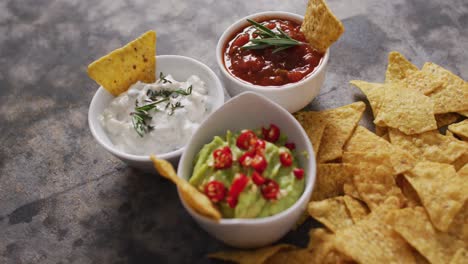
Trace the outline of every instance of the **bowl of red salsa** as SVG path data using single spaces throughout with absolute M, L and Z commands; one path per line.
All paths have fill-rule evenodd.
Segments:
M 248 91 L 259 93 L 271 99 L 285 108 L 290 112 L 295 112 L 301 109 L 311 102 L 319 92 L 325 78 L 326 68 L 329 52 L 321 53 L 308 44 L 303 34 L 300 30 L 303 17 L 292 13 L 276 11 L 269 11 L 251 15 L 241 19 L 228 27 L 219 40 L 217 47 L 217 61 L 221 70 L 221 76 L 228 93 L 232 96 Z

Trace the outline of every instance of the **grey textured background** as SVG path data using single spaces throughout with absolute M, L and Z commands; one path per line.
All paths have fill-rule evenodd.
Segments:
M 86 74 L 86 67 L 91 61 L 128 42 L 147 30 L 153 29 L 158 32 L 158 54 L 178 54 L 196 58 L 217 71 L 214 52 L 217 40 L 225 28 L 239 18 L 255 12 L 270 10 L 280 10 L 303 14 L 306 0 L 217 1 L 213 0 L 182 1 L 118 0 L 93 1 L 89 0 L 1 0 L 0 6 L 0 263 L 211 263 L 204 255 L 226 247 L 203 232 L 182 208 L 171 184 L 157 177 L 133 170 L 109 154 L 93 140 L 87 125 L 88 106 L 97 86 Z M 383 81 L 387 55 L 390 50 L 400 51 L 420 67 L 426 60 L 435 62 L 468 79 L 468 2 L 464 0 L 329 0 L 329 5 L 344 23 L 347 31 L 332 48 L 327 78 L 320 94 L 311 104 L 311 109 L 323 109 L 340 106 L 363 98 L 359 92 L 348 85 L 348 80 L 357 79 Z M 283 241 L 305 245 L 308 227 L 315 224 L 309 221 L 303 228 L 288 235 Z M 363 123 L 369 125 L 369 110 Z

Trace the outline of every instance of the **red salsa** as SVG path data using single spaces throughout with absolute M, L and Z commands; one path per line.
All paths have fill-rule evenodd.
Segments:
M 276 52 L 274 47 L 259 49 L 245 49 L 240 48 L 250 42 L 250 40 L 259 37 L 255 27 L 250 25 L 237 32 L 231 40 L 225 45 L 224 60 L 225 66 L 230 73 L 236 77 L 252 84 L 263 86 L 277 86 L 300 81 L 313 71 L 319 64 L 324 55 L 307 44 L 299 45 Z M 258 22 L 275 32 L 279 32 L 278 27 L 293 39 L 302 42 L 306 42 L 304 34 L 300 30 L 301 25 L 292 21 L 281 19 L 270 19 Z

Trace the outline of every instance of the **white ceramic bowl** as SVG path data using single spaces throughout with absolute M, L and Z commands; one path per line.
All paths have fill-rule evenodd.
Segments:
M 187 57 L 175 55 L 161 55 L 157 57 L 157 72 L 169 73 L 177 80 L 185 81 L 191 75 L 198 75 L 204 81 L 209 93 L 213 98 L 211 101 L 211 111 L 218 109 L 224 102 L 224 94 L 222 84 L 214 72 L 206 65 L 194 59 Z M 97 91 L 92 100 L 89 108 L 88 117 L 88 121 L 90 129 L 96 141 L 112 154 L 126 163 L 130 166 L 148 171 L 155 171 L 149 156 L 134 155 L 126 153 L 114 147 L 113 143 L 109 139 L 98 118 L 104 110 L 115 97 L 108 92 L 101 86 Z M 171 152 L 157 155 L 158 158 L 168 160 L 175 165 L 183 151 L 183 147 Z
M 188 143 L 179 162 L 178 171 L 178 176 L 187 180 L 191 177 L 193 169 L 193 161 L 195 156 L 205 144 L 211 142 L 214 136 L 225 135 L 227 130 L 236 131 L 249 128 L 254 129 L 274 123 L 288 136 L 288 140 L 296 144 L 297 154 L 305 151 L 309 154 L 308 158 L 303 155 L 298 155 L 300 165 L 304 168 L 306 185 L 303 194 L 295 204 L 281 213 L 266 218 L 246 219 L 222 219 L 216 222 L 197 213 L 184 202 L 179 195 L 183 205 L 189 213 L 202 228 L 215 237 L 229 245 L 242 248 L 260 247 L 275 242 L 288 232 L 294 225 L 305 209 L 309 200 L 315 182 L 316 166 L 313 148 L 304 130 L 292 115 L 277 104 L 263 96 L 250 92 L 245 92 L 231 99 L 204 121 Z
M 242 80 L 232 75 L 226 68 L 224 62 L 224 49 L 226 44 L 235 33 L 248 25 L 247 19 L 258 20 L 272 18 L 282 18 L 302 23 L 303 16 L 291 13 L 278 11 L 268 11 L 250 15 L 239 20 L 225 30 L 218 42 L 216 50 L 217 62 L 220 69 L 222 80 L 227 91 L 232 97 L 246 91 L 250 91 L 259 93 L 269 98 L 288 110 L 291 114 L 303 108 L 311 102 L 319 93 L 321 87 L 325 79 L 327 65 L 330 51 L 327 50 L 320 63 L 314 71 L 299 82 L 288 84 L 281 86 L 261 86 L 252 84 Z

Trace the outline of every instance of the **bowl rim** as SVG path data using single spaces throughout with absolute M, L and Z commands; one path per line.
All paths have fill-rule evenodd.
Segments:
M 283 211 L 268 217 L 256 218 L 221 218 L 219 222 L 200 214 L 186 204 L 180 193 L 179 189 L 177 189 L 179 198 L 185 209 L 194 217 L 205 224 L 211 224 L 227 226 L 238 225 L 247 225 L 266 224 L 278 221 L 287 217 L 293 212 L 300 209 L 299 206 L 307 199 L 306 203 L 307 203 L 313 190 L 316 180 L 316 162 L 314 149 L 304 129 L 296 119 L 285 109 L 270 99 L 263 95 L 250 91 L 246 91 L 229 99 L 225 104 L 210 115 L 210 119 L 215 112 L 219 111 L 224 107 L 233 103 L 233 101 L 240 100 L 245 96 L 254 96 L 261 100 L 263 100 L 275 107 L 288 116 L 291 123 L 301 134 L 305 139 L 306 144 L 305 148 L 308 153 L 309 173 L 306 174 L 307 181 L 303 192 L 299 198 L 288 208 Z M 185 180 L 179 172 L 181 165 L 187 159 L 186 148 L 179 162 L 177 175 Z M 193 139 L 193 136 L 188 143 L 190 144 Z M 197 130 L 194 134 L 199 132 Z M 193 164 L 189 162 L 186 164 Z
M 124 152 L 116 148 L 113 143 L 108 144 L 103 140 L 101 135 L 97 132 L 96 128 L 91 120 L 95 116 L 99 114 L 96 110 L 98 103 L 98 98 L 104 96 L 102 95 L 110 93 L 101 86 L 99 86 L 91 101 L 88 111 L 88 125 L 95 140 L 108 151 L 115 156 L 134 161 L 142 162 L 146 161 L 150 162 L 150 155 L 137 155 Z M 215 74 L 213 70 L 203 63 L 193 58 L 179 55 L 156 55 L 156 64 L 158 59 L 164 58 L 165 59 L 178 59 L 187 60 L 192 62 L 199 67 L 205 70 L 208 74 L 212 76 L 215 82 L 215 89 L 218 90 L 218 97 L 213 100 L 213 108 L 212 112 L 214 112 L 224 104 L 224 89 L 219 77 Z M 157 154 L 155 155 L 161 159 L 172 159 L 181 155 L 186 147 L 185 146 L 167 153 Z
M 226 69 L 224 62 L 224 55 L 223 57 L 225 43 L 232 34 L 238 31 L 238 30 L 246 25 L 246 19 L 253 19 L 264 16 L 269 16 L 274 17 L 276 16 L 298 21 L 303 21 L 304 17 L 294 13 L 282 11 L 263 11 L 246 16 L 232 23 L 223 33 L 219 39 L 216 48 L 216 60 L 221 73 L 231 81 L 242 87 L 242 88 L 261 93 L 267 92 L 272 93 L 279 93 L 286 90 L 290 90 L 302 85 L 310 80 L 315 78 L 321 72 L 326 69 L 330 54 L 330 49 L 327 49 L 318 66 L 307 76 L 300 81 L 278 86 L 264 86 L 252 84 L 235 77 Z

